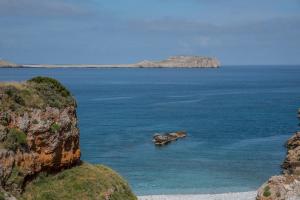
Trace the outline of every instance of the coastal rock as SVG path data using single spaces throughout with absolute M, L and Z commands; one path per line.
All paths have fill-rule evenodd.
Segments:
M 279 176 L 274 176 L 272 177 L 258 189 L 257 200 L 300 200 L 300 131 L 298 131 L 287 141 L 286 146 L 288 151 L 285 159 L 282 165 L 283 170 L 283 174 Z
M 76 107 L 75 101 L 70 95 L 60 98 L 65 98 L 65 104 L 55 107 L 48 102 L 49 98 L 45 96 L 58 92 L 55 90 L 61 90 L 62 94 L 63 88 L 59 88 L 58 82 L 50 79 L 27 82 L 19 84 L 15 83 L 0 85 L 0 121 L 1 125 L 0 130 L 1 139 L 0 144 L 0 183 L 4 189 L 18 193 L 22 192 L 23 186 L 26 180 L 37 173 L 44 171 L 54 171 L 69 167 L 77 163 L 80 159 L 79 136 L 79 131 L 77 126 Z M 41 104 L 30 104 L 36 99 Z M 44 90 L 47 83 L 48 91 Z
M 286 146 L 288 150 L 287 155 L 283 163 L 282 168 L 284 169 L 284 173 L 287 174 L 296 174 L 300 175 L 300 131 L 299 131 L 294 135 L 287 141 Z
M 174 132 L 163 134 L 158 134 L 158 133 L 153 136 L 153 141 L 155 144 L 156 145 L 164 145 L 169 143 L 173 141 L 178 139 L 179 138 L 183 138 L 187 136 L 187 133 L 183 131 L 177 131 L 179 132 Z
M 22 83 L 0 83 L 0 199 L 11 200 L 21 199 L 32 200 L 61 199 L 122 200 L 138 200 L 132 192 L 127 182 L 114 171 L 104 166 L 85 163 L 80 160 L 79 135 L 79 130 L 77 126 L 76 106 L 76 101 L 67 89 L 57 81 L 53 79 L 45 77 L 37 77 Z
M 299 200 L 300 198 L 300 178 L 299 176 L 287 175 L 283 175 L 281 176 L 274 176 L 269 179 L 267 183 L 263 184 L 258 191 L 257 198 L 257 200 Z

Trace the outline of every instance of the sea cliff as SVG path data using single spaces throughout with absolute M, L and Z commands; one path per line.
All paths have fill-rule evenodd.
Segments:
M 104 166 L 87 164 L 82 162 L 80 158 L 79 134 L 78 121 L 76 113 L 76 101 L 68 90 L 56 80 L 44 77 L 37 77 L 22 83 L 0 83 L 0 193 L 0 199 L 74 199 L 78 197 L 80 199 L 97 199 L 110 200 L 125 199 L 132 200 L 136 199 L 128 185 L 117 173 Z

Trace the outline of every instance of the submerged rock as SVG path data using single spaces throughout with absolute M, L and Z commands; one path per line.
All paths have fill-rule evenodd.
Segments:
M 178 139 L 179 138 L 183 138 L 187 136 L 187 133 L 184 131 L 180 131 L 176 132 L 172 132 L 170 133 L 160 134 L 158 133 L 153 136 L 153 141 L 155 144 L 156 145 L 164 145 L 169 143 L 173 141 Z

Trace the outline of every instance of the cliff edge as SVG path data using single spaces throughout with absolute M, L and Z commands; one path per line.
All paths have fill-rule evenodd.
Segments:
M 283 173 L 282 175 L 272 177 L 258 189 L 257 200 L 300 200 L 300 131 L 297 131 L 286 143 L 287 150 L 287 154 L 285 159 L 282 165 Z M 300 117 L 300 108 L 298 111 L 298 117 Z
M 116 196 L 124 196 L 129 200 L 135 198 L 128 185 L 118 174 L 105 167 L 92 165 L 81 162 L 80 158 L 79 135 L 79 130 L 77 125 L 76 106 L 76 101 L 68 90 L 56 80 L 45 77 L 37 77 L 22 83 L 0 83 L 0 192 L 0 199 L 9 199 L 15 197 L 19 199 L 70 199 L 72 197 L 83 197 L 80 199 L 95 199 L 112 200 Z

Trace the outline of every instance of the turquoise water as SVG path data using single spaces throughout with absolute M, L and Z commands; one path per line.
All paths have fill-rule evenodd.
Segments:
M 297 129 L 298 121 L 296 117 L 296 111 L 300 104 L 300 66 L 226 66 L 219 69 L 0 69 L 0 80 L 25 80 L 33 76 L 42 75 L 51 76 L 60 80 L 70 89 L 78 101 L 78 113 L 81 131 L 81 139 L 82 159 L 89 162 L 105 164 L 115 169 L 128 179 L 134 190 L 138 194 L 214 193 L 256 190 L 269 176 L 280 173 L 280 165 L 285 155 L 284 142 Z M 185 130 L 189 133 L 187 138 L 162 148 L 155 147 L 151 141 L 154 132 Z

